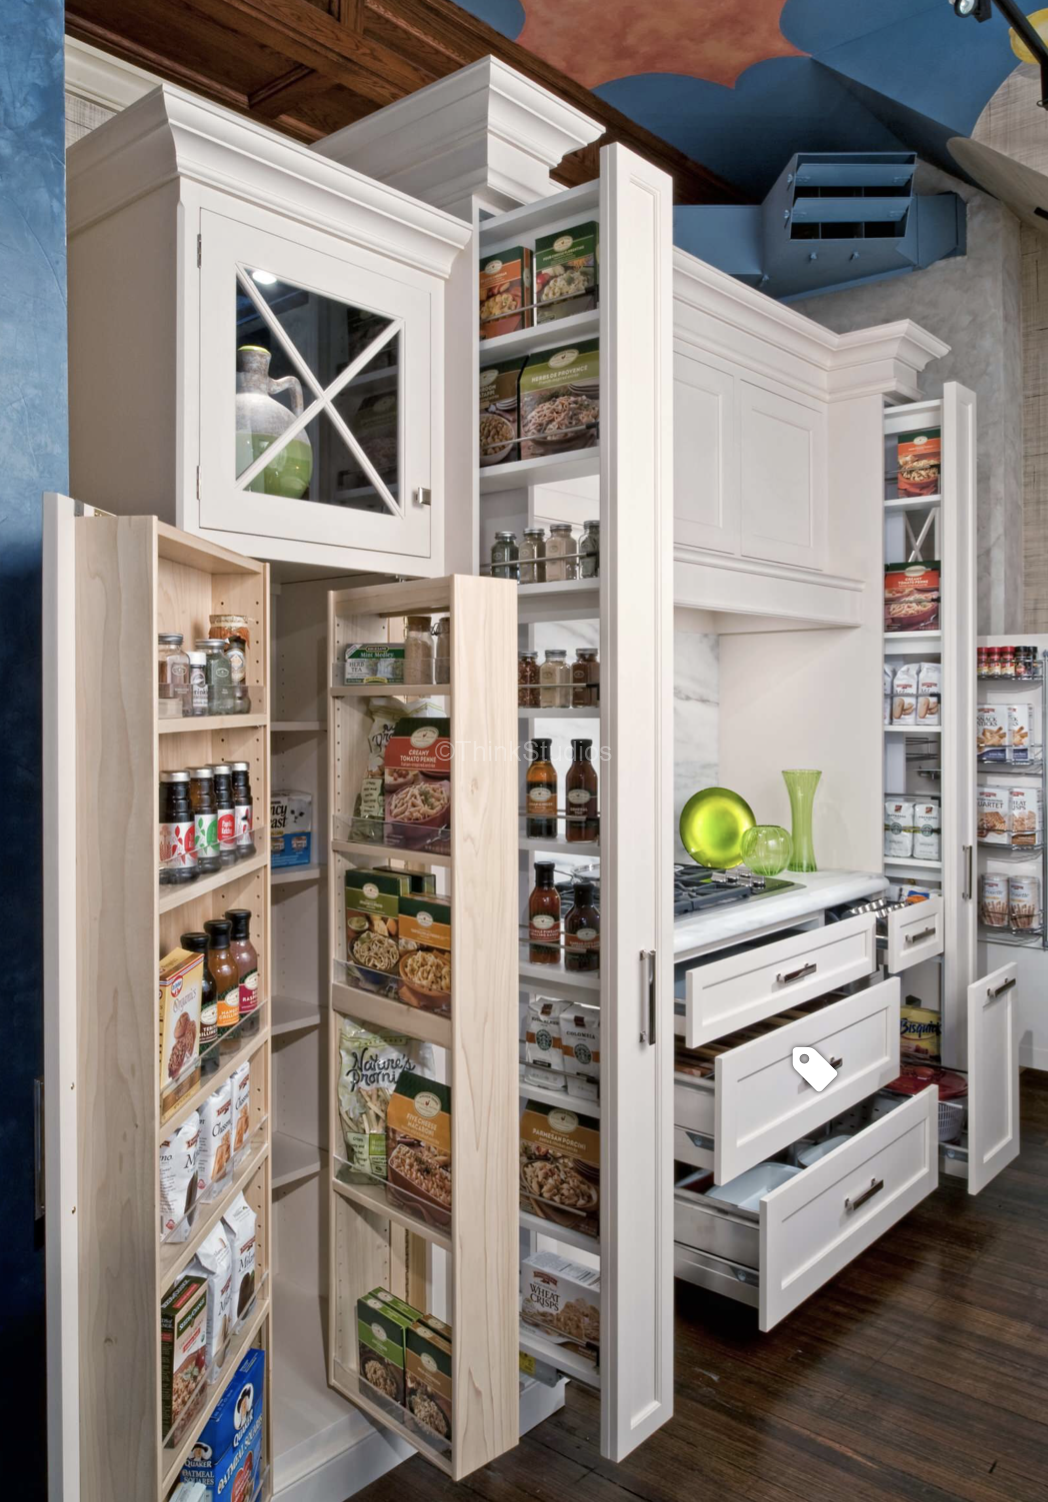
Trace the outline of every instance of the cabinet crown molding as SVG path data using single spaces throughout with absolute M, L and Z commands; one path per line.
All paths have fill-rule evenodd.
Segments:
M 507 208 L 551 195 L 560 189 L 549 173 L 564 157 L 597 140 L 603 133 L 603 125 L 494 57 L 489 55 L 313 144 L 311 150 L 441 206 L 459 203 L 474 193 L 493 199 L 492 207 Z
M 291 220 L 322 228 L 341 239 L 446 278 L 457 255 L 470 239 L 469 227 L 445 212 L 316 153 L 289 138 L 166 82 L 73 145 L 68 152 L 68 224 L 71 237 L 135 200 L 177 180 L 196 182 L 235 198 L 263 204 Z
M 876 394 L 914 400 L 920 396 L 918 377 L 927 364 L 949 352 L 949 346 L 910 319 L 840 334 L 682 250 L 674 250 L 674 298 L 678 313 L 677 333 L 687 338 L 690 331 L 700 336 L 711 352 L 721 353 L 763 375 L 789 381 L 797 390 L 831 401 Z

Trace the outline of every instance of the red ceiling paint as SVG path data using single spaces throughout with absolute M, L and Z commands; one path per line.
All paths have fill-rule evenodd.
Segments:
M 526 20 L 517 42 L 589 88 L 629 74 L 668 73 L 689 75 L 730 87 L 750 65 L 768 58 L 806 55 L 786 40 L 779 27 L 785 0 L 702 0 L 662 0 L 659 5 L 638 6 L 635 0 L 577 0 L 566 6 L 562 0 L 525 0 Z

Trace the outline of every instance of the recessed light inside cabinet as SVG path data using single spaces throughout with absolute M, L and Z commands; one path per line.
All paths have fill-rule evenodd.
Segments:
M 278 278 L 275 274 L 261 270 L 253 270 L 252 276 L 256 283 L 260 285 L 271 285 L 277 282 Z

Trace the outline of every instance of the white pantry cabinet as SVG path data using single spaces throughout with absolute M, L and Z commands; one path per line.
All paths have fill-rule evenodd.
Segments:
M 459 221 L 166 84 L 88 135 L 69 152 L 69 240 L 71 484 L 79 499 L 119 512 L 153 509 L 170 524 L 260 557 L 336 569 L 439 574 L 444 564 L 444 302 L 447 277 L 470 232 Z

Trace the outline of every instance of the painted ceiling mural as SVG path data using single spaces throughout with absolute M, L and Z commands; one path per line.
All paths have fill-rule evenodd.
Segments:
M 986 103 L 1016 65 L 1007 25 L 997 12 L 985 25 L 955 17 L 947 0 L 664 0 L 642 8 L 631 0 L 467 0 L 457 0 L 468 11 L 578 80 L 625 114 L 758 198 L 765 194 L 790 156 L 798 150 L 916 150 L 948 171 L 960 172 L 946 145 L 951 136 L 968 136 Z

